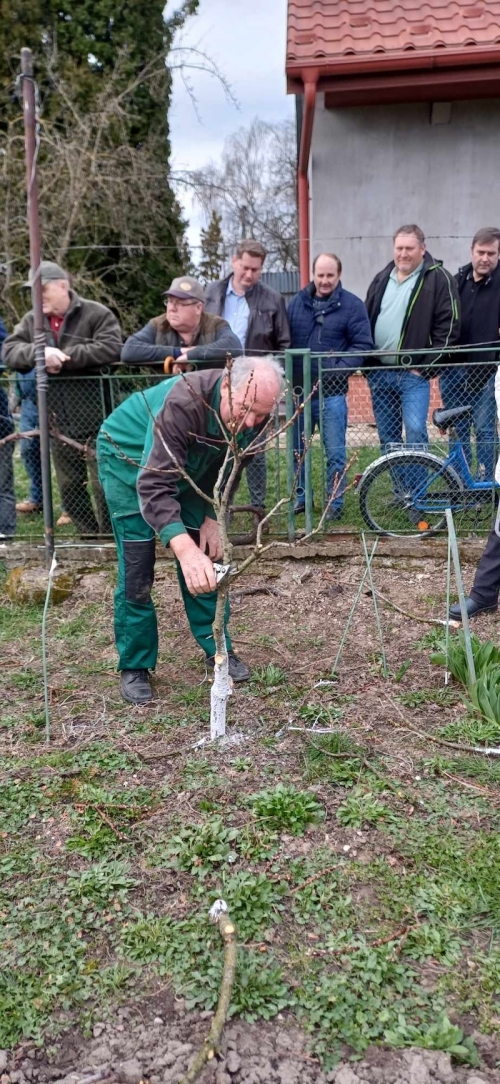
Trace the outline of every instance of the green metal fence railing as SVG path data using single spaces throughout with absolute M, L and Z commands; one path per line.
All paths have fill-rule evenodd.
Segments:
M 275 438 L 267 447 L 261 484 L 267 511 L 286 495 L 293 495 L 288 504 L 271 519 L 271 532 L 293 541 L 298 531 L 309 533 L 317 523 L 328 500 L 334 467 L 355 458 L 347 473 L 345 498 L 341 492 L 334 510 L 339 529 L 357 532 L 368 527 L 352 480 L 385 452 L 398 447 L 431 452 L 443 461 L 459 436 L 473 478 L 485 483 L 482 492 L 469 502 L 468 515 L 456 523 L 460 533 L 485 533 L 490 527 L 496 497 L 493 480 L 498 439 L 494 387 L 496 364 L 490 346 L 485 364 L 481 348 L 449 351 L 445 359 L 431 350 L 418 352 L 418 380 L 411 370 L 412 355 L 406 353 L 397 365 L 381 365 L 379 356 L 338 355 L 334 358 L 301 350 L 288 350 L 281 357 L 287 381 L 284 404 L 274 419 Z M 165 378 L 160 373 L 120 369 L 95 376 L 50 377 L 48 393 L 55 520 L 65 513 L 71 522 L 54 529 L 57 543 L 110 537 L 110 527 L 96 478 L 93 447 L 100 424 L 118 404 L 133 392 Z M 9 464 L 13 465 L 16 502 L 33 501 L 35 512 L 18 512 L 16 539 L 39 539 L 43 534 L 37 468 L 37 437 L 32 435 L 10 441 L 9 429 L 32 434 L 36 426 L 36 398 L 24 379 L 4 373 L 0 387 L 9 397 L 10 413 L 4 405 L 0 411 L 0 534 L 13 534 L 2 526 L 2 476 L 8 488 Z M 458 419 L 454 435 L 443 435 L 432 423 L 433 410 L 442 405 L 449 408 L 471 405 L 471 413 Z M 251 513 L 234 513 L 231 529 L 238 535 L 250 532 L 256 520 Z M 248 479 L 244 476 L 234 504 L 251 504 Z M 290 421 L 300 405 L 302 419 L 283 430 L 284 421 Z M 390 478 L 384 495 L 390 503 L 394 496 Z M 299 459 L 304 467 L 299 478 Z

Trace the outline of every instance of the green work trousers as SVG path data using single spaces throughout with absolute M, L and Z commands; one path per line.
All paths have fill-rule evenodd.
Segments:
M 151 594 L 154 578 L 155 552 L 156 541 L 154 532 L 141 515 L 136 491 L 112 472 L 104 458 L 99 463 L 100 480 L 106 499 L 117 549 L 118 569 L 118 581 L 114 596 L 114 623 L 116 644 L 119 655 L 118 670 L 155 669 L 158 651 L 158 630 L 156 613 Z M 194 597 L 189 594 L 179 563 L 175 563 L 186 614 L 193 636 L 208 657 L 215 655 L 215 644 L 212 631 L 217 596 L 215 592 Z M 189 496 L 189 504 L 181 509 L 183 523 L 196 542 L 197 534 L 206 516 L 206 503 L 193 491 Z M 229 618 L 229 604 L 225 616 L 226 625 Z M 226 629 L 228 649 L 232 646 Z

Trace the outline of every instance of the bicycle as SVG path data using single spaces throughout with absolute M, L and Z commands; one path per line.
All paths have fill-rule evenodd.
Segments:
M 454 443 L 445 459 L 424 449 L 420 451 L 403 447 L 399 450 L 391 451 L 374 461 L 364 472 L 357 485 L 361 514 L 371 530 L 383 535 L 409 534 L 414 537 L 428 536 L 441 530 L 446 524 L 445 509 L 450 507 L 453 513 L 473 513 L 476 520 L 491 516 L 492 494 L 499 484 L 491 480 L 484 481 L 475 479 L 471 473 L 462 445 L 454 426 L 455 421 L 472 412 L 470 405 L 451 409 L 435 409 L 432 418 L 433 422 L 443 435 L 448 431 Z

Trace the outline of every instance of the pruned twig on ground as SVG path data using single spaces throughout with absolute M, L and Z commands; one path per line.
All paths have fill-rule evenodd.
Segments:
M 399 940 L 399 945 L 395 947 L 398 952 L 406 940 L 412 928 L 412 925 L 408 925 L 388 935 L 377 939 L 371 942 L 364 942 L 341 946 L 323 949 L 308 949 L 305 955 L 312 956 L 341 956 L 368 948 L 373 949 L 393 942 Z
M 396 711 L 399 714 L 401 721 L 400 725 L 417 736 L 421 738 L 443 746 L 463 752 L 491 757 L 500 756 L 500 747 L 490 747 L 474 746 L 456 742 L 449 741 L 443 738 L 436 737 L 428 732 L 420 730 L 410 725 L 396 702 L 387 697 L 388 702 Z M 393 726 L 399 725 L 388 720 Z
M 442 626 L 446 625 L 446 620 L 426 617 L 409 612 L 403 609 L 386 596 L 384 595 L 377 589 L 375 592 L 376 596 L 396 611 L 411 620 L 417 622 Z M 372 595 L 372 590 L 371 589 L 366 592 L 367 595 Z
M 235 927 L 229 915 L 227 905 L 224 900 L 215 900 L 210 912 L 210 918 L 213 923 L 218 924 L 220 933 L 224 943 L 224 966 L 217 1007 L 208 1036 L 184 1077 L 180 1080 L 178 1084 L 193 1084 L 206 1062 L 212 1060 L 219 1047 L 223 1031 L 230 1005 L 231 995 L 236 973 L 237 949 Z

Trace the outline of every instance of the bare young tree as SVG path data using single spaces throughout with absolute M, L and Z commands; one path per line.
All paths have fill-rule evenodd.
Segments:
M 216 417 L 222 434 L 225 453 L 212 496 L 206 495 L 177 461 L 156 421 L 153 422 L 153 428 L 174 467 L 168 468 L 167 473 L 177 472 L 201 496 L 212 506 L 215 512 L 222 544 L 222 563 L 215 566 L 217 577 L 217 598 L 215 615 L 212 627 L 216 649 L 214 661 L 214 678 L 211 689 L 210 738 L 216 740 L 225 736 L 227 703 L 232 693 L 232 682 L 229 675 L 229 660 L 224 623 L 225 610 L 230 587 L 253 563 L 274 547 L 289 547 L 289 543 L 273 539 L 263 542 L 263 533 L 274 516 L 294 498 L 300 470 L 309 447 L 305 442 L 301 453 L 296 455 L 296 472 L 291 492 L 279 500 L 259 522 L 255 542 L 249 555 L 238 566 L 232 563 L 233 545 L 228 534 L 228 516 L 231 498 L 245 458 L 266 448 L 281 438 L 293 425 L 314 393 L 317 387 L 300 403 L 293 396 L 293 411 L 286 421 L 276 427 L 275 417 L 271 416 L 265 426 L 249 444 L 242 446 L 238 440 L 246 415 L 252 411 L 256 393 L 253 372 L 249 377 L 245 390 L 243 418 L 236 419 L 233 410 L 231 375 L 233 363 L 228 355 L 227 370 L 229 402 L 229 421 L 226 426 L 221 417 L 209 403 L 203 405 Z M 296 541 L 295 546 L 300 545 L 322 531 L 331 506 L 341 486 L 345 492 L 350 486 L 344 487 L 345 476 L 353 461 L 352 459 L 340 476 L 336 476 L 323 512 L 316 527 Z
M 294 123 L 288 120 L 273 124 L 255 118 L 248 128 L 241 127 L 225 141 L 220 165 L 211 161 L 201 169 L 184 174 L 177 178 L 182 185 L 192 190 L 197 201 L 205 213 L 208 223 L 214 211 L 220 216 L 227 255 L 242 237 L 254 237 L 262 242 L 268 250 L 266 270 L 292 270 L 298 267 L 298 234 L 296 200 L 296 178 L 297 158 L 295 128 Z

